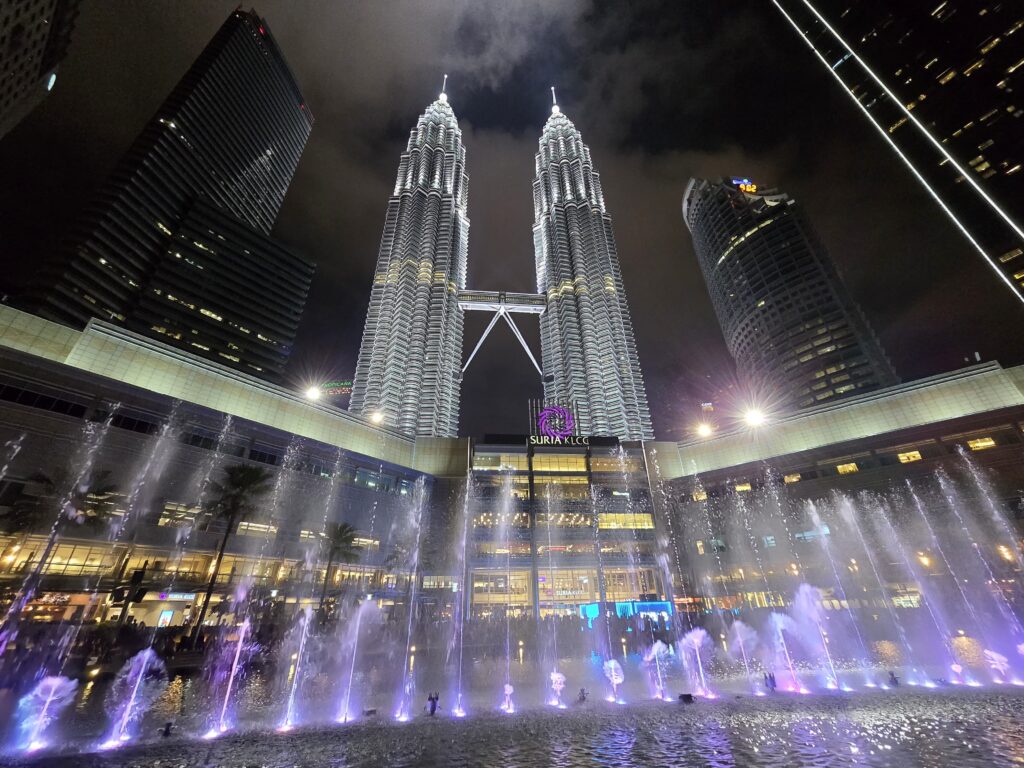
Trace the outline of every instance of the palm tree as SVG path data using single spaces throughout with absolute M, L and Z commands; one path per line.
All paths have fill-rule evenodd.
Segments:
M 192 640 L 197 637 L 205 619 L 214 588 L 218 577 L 228 541 L 235 532 L 239 523 L 255 511 L 257 500 L 271 490 L 273 473 L 262 467 L 243 464 L 236 464 L 224 468 L 224 482 L 211 481 L 208 489 L 210 498 L 204 505 L 204 510 L 213 517 L 224 521 L 225 527 L 199 615 L 192 631 Z
M 323 586 L 318 608 L 318 612 L 322 613 L 330 578 L 332 566 L 336 560 L 343 562 L 350 562 L 358 559 L 362 547 L 355 544 L 357 530 L 347 523 L 331 523 L 326 526 L 325 534 L 328 550 L 328 557 Z

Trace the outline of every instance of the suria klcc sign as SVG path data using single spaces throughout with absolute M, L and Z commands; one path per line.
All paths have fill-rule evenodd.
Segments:
M 568 407 L 553 405 L 542 409 L 538 415 L 536 425 L 540 434 L 529 436 L 529 445 L 590 445 L 589 438 L 574 435 L 575 422 L 572 412 Z

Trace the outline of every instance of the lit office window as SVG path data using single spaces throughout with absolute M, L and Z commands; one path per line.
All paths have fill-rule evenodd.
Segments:
M 996 443 L 994 439 L 990 437 L 984 437 L 968 440 L 967 443 L 968 447 L 973 451 L 978 451 L 990 448 L 995 447 Z

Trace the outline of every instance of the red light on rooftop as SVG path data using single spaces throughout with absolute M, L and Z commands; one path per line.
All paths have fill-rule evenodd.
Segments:
M 259 29 L 259 33 L 262 35 L 265 35 L 265 29 L 262 25 L 257 29 Z

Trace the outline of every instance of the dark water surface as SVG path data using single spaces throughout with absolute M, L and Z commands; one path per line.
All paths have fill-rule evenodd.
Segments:
M 150 740 L 110 753 L 53 753 L 30 760 L 7 760 L 5 764 L 75 767 L 182 766 L 424 766 L 504 768 L 519 766 L 551 766 L 574 768 L 589 766 L 883 766 L 1024 766 L 1024 693 L 1008 689 L 876 692 L 803 696 L 779 695 L 770 698 L 730 697 L 688 705 L 652 701 L 621 706 L 595 700 L 566 710 L 536 709 L 513 715 L 482 713 L 463 720 L 422 716 L 402 725 L 382 716 L 344 726 L 300 728 L 286 734 L 271 732 L 240 732 L 209 741 L 178 737 Z

